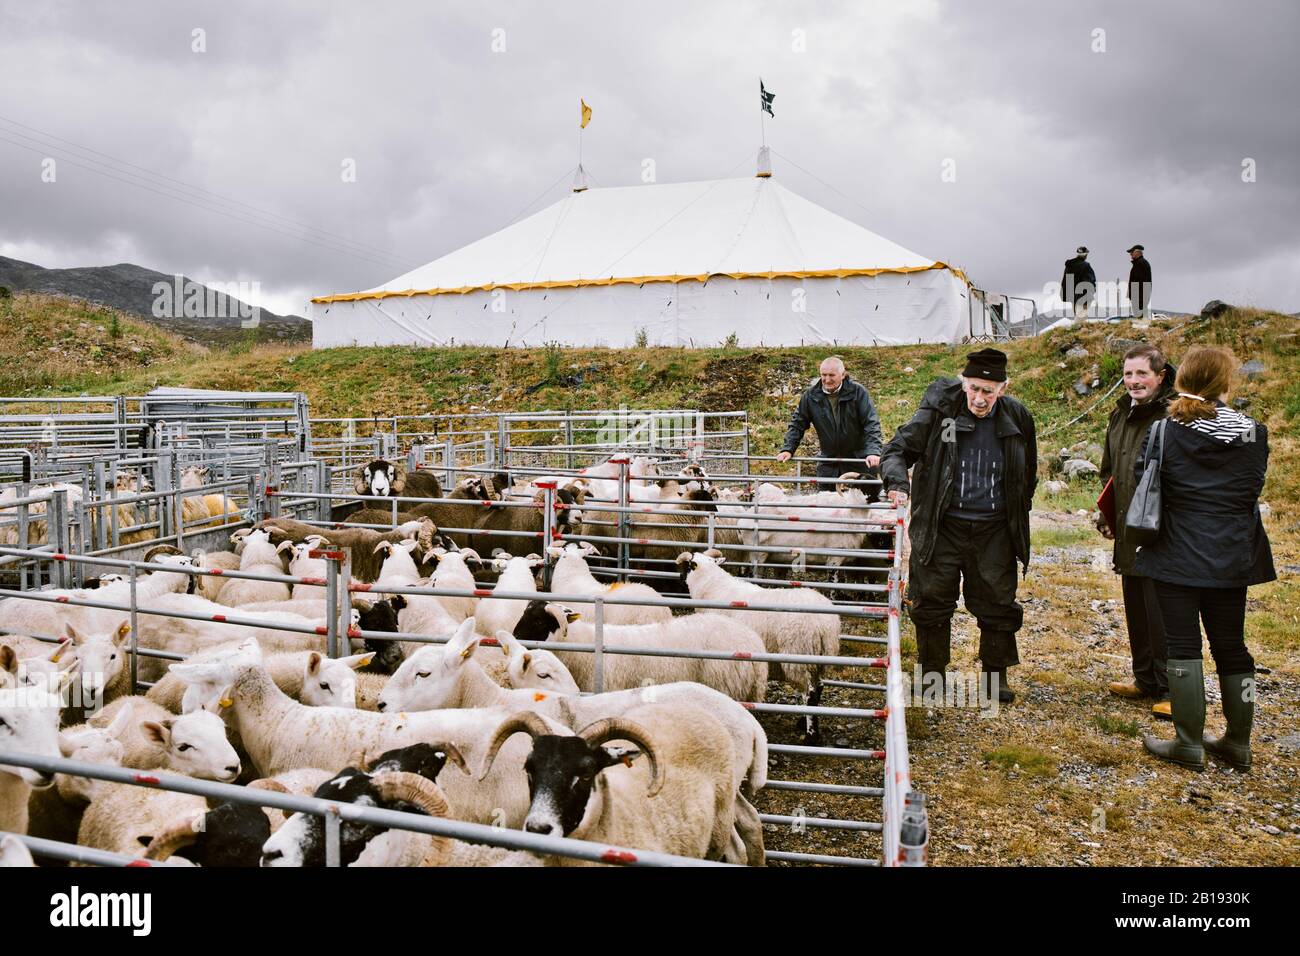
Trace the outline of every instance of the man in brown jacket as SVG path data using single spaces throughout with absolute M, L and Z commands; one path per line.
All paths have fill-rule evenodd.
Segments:
M 1101 465 L 1102 482 L 1113 479 L 1117 529 L 1112 533 L 1099 514 L 1098 527 L 1103 536 L 1114 539 L 1113 569 L 1121 575 L 1127 627 L 1131 651 L 1134 682 L 1111 681 L 1108 690 L 1124 698 L 1166 701 L 1168 696 L 1168 680 L 1165 669 L 1164 625 L 1151 580 L 1137 575 L 1134 566 L 1136 544 L 1127 536 L 1124 519 L 1137 486 L 1133 466 L 1141 452 L 1150 424 L 1166 416 L 1176 372 L 1158 347 L 1140 344 L 1126 352 L 1123 371 L 1125 391 L 1110 416 Z M 1157 716 L 1168 716 L 1167 709 Z

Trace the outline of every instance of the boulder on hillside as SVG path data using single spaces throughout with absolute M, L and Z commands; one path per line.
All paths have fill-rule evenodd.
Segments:
M 1067 460 L 1063 466 L 1063 472 L 1067 477 L 1072 478 L 1088 475 L 1099 474 L 1099 467 L 1086 459 L 1076 459 Z
M 1226 313 L 1232 307 L 1218 299 L 1208 301 L 1201 311 L 1201 317 L 1211 319 L 1219 317 Z
M 1241 366 L 1240 372 L 1248 381 L 1252 381 L 1262 376 L 1267 370 L 1265 365 L 1259 359 L 1252 359 Z

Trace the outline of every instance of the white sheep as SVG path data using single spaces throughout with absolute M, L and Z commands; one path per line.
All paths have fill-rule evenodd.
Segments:
M 59 695 L 42 688 L 16 686 L 15 670 L 0 670 L 0 759 L 7 750 L 52 758 L 62 757 L 59 745 L 58 728 L 61 702 Z M 22 767 L 0 766 L 0 830 L 22 834 L 27 832 L 29 798 L 32 790 L 52 786 L 53 774 Z
M 437 563 L 431 581 L 433 588 L 475 591 L 480 588 L 466 562 L 471 559 L 481 564 L 481 559 L 475 550 L 467 548 L 457 551 L 448 551 L 441 547 L 435 547 L 424 554 L 426 562 L 432 557 Z M 472 596 L 458 597 L 445 596 L 438 598 L 457 624 L 476 614 L 477 598 Z
M 493 592 L 518 592 L 537 593 L 537 586 L 534 576 L 535 570 L 542 562 L 540 557 L 534 554 L 522 557 L 514 557 L 507 554 L 502 554 L 493 559 L 493 566 L 500 573 Z M 482 599 L 476 608 L 475 617 L 480 634 L 491 637 L 501 630 L 513 632 L 515 626 L 522 616 L 528 601 L 523 600 L 491 597 Z
M 289 600 L 290 596 L 290 586 L 284 582 L 231 578 L 221 587 L 217 602 L 232 607 L 263 601 Z M 269 531 L 259 529 L 250 531 L 242 540 L 240 571 L 264 575 L 283 575 L 283 568 L 275 546 L 270 543 Z
M 398 613 L 399 629 L 405 633 L 433 636 L 442 636 L 454 630 L 458 623 L 450 612 L 438 598 L 424 595 L 404 594 L 404 605 Z M 399 542 L 381 541 L 375 545 L 375 554 L 383 556 L 383 563 L 375 585 L 380 586 L 419 587 L 424 585 L 412 556 L 419 543 L 412 539 Z M 421 642 L 403 641 L 399 645 L 403 658 L 424 646 Z
M 323 628 L 325 621 L 308 619 L 295 614 L 280 612 L 250 612 L 205 600 L 195 595 L 169 594 L 149 602 L 149 609 L 162 612 L 179 611 L 203 616 L 205 621 L 151 613 L 138 615 L 140 630 L 138 643 L 141 648 L 170 651 L 187 657 L 253 636 L 268 653 L 317 650 L 325 652 L 327 637 L 320 633 L 306 633 L 285 628 Z M 166 670 L 169 661 L 141 655 L 138 666 L 140 680 L 158 681 Z M 250 625 L 223 623 L 227 617 L 247 618 L 258 623 Z
M 244 749 L 257 772 L 270 776 L 295 767 L 342 766 L 358 753 L 377 754 L 416 743 L 447 742 L 473 761 L 483 756 L 491 732 L 505 714 L 495 710 L 450 710 L 412 714 L 391 714 L 333 708 L 308 708 L 283 694 L 267 674 L 255 651 L 214 663 L 175 664 L 172 669 L 188 680 L 210 683 L 230 679 L 225 696 L 232 704 L 222 712 L 228 723 L 239 734 Z M 526 748 L 515 746 L 505 754 L 504 768 L 486 783 L 474 783 L 458 770 L 442 781 L 459 819 L 519 826 L 527 810 L 528 794 L 520 772 Z M 555 733 L 569 733 L 562 725 L 552 723 Z
M 681 682 L 582 696 L 561 663 L 543 651 L 529 651 L 503 631 L 497 637 L 510 651 L 510 677 L 517 690 L 503 689 L 488 678 L 470 654 L 479 639 L 467 622 L 447 646 L 423 649 L 402 665 L 387 687 L 382 702 L 389 711 L 417 711 L 444 708 L 500 708 L 508 711 L 533 710 L 576 730 L 601 718 L 622 715 L 632 708 L 653 702 L 681 702 L 709 711 L 730 733 L 735 758 L 734 783 L 737 791 L 736 824 L 740 843 L 745 849 L 743 859 L 753 865 L 762 865 L 764 858 L 762 828 L 756 811 L 744 796 L 753 796 L 767 783 L 767 735 L 748 709 L 725 695 L 695 682 Z
M 612 596 L 621 599 L 637 599 L 646 598 L 658 601 L 662 595 L 646 584 L 620 582 L 602 583 L 595 578 L 588 565 L 585 556 L 597 551 L 588 541 L 580 545 L 548 546 L 548 553 L 557 558 L 552 575 L 550 590 L 553 594 L 569 595 Z M 616 625 L 646 624 L 669 620 L 672 616 L 671 608 L 665 606 L 624 604 L 604 604 L 604 623 Z M 590 620 L 595 609 L 592 603 L 566 601 L 569 606 Z
M 359 677 L 380 677 L 382 687 L 383 675 L 360 675 L 355 669 L 365 666 L 374 655 L 367 653 L 332 659 L 317 650 L 269 654 L 265 658 L 265 665 L 274 682 L 285 694 L 310 706 L 333 706 L 350 708 L 358 706 Z M 146 698 L 173 714 L 187 713 L 187 691 L 193 686 L 169 671 L 148 690 Z M 232 643 L 207 650 L 188 659 L 192 662 L 219 659 L 225 655 L 239 652 L 241 645 Z M 198 687 L 188 694 L 190 710 L 199 707 L 202 700 L 211 699 L 222 687 Z M 370 691 L 377 698 L 379 692 Z
M 228 571 L 240 569 L 241 555 L 234 551 L 201 552 L 195 551 L 194 558 L 199 569 Z M 228 579 L 218 574 L 198 576 L 195 593 L 208 600 L 215 602 Z
M 712 651 L 727 654 L 727 658 L 702 658 L 624 654 L 604 654 L 604 690 L 614 690 L 693 680 L 739 701 L 761 702 L 765 699 L 768 668 L 766 662 L 751 660 L 751 655 L 764 653 L 763 639 L 744 622 L 707 612 L 672 618 L 655 624 L 629 625 L 606 625 L 603 629 L 603 646 L 666 650 Z M 595 644 L 595 627 L 564 605 L 539 600 L 531 602 L 514 630 L 514 637 L 526 641 L 547 641 L 584 691 L 594 691 L 594 654 L 588 651 L 562 651 L 563 643 Z
M 86 807 L 105 782 L 89 777 L 58 773 L 53 786 L 42 790 L 33 790 L 29 798 L 28 834 L 32 836 L 71 843 L 76 841 L 80 821 Z M 118 738 L 126 731 L 131 718 L 130 708 L 119 709 L 116 717 L 107 728 L 94 728 L 84 725 L 63 730 L 58 737 L 62 756 L 69 759 L 106 766 L 121 766 L 126 749 Z
M 313 578 L 325 582 L 327 574 L 327 561 L 323 558 L 314 558 L 310 556 L 311 551 L 320 551 L 326 541 L 322 535 L 310 535 L 303 542 L 295 543 L 285 540 L 276 547 L 276 553 L 291 552 L 288 570 L 289 575 L 301 578 Z M 325 584 L 298 584 L 291 586 L 292 600 L 309 599 L 325 599 Z
M 516 712 L 501 723 L 489 744 L 484 772 L 491 771 L 497 748 L 520 732 L 530 735 L 534 744 L 527 760 L 531 801 L 525 827 L 529 832 L 703 859 L 724 859 L 734 853 L 735 800 L 732 746 L 727 732 L 708 711 L 676 702 L 645 704 L 617 717 L 602 718 L 578 731 L 579 744 L 549 731 L 544 717 L 531 711 Z M 608 749 L 603 744 L 625 740 L 640 749 L 642 758 L 632 761 L 624 748 Z M 587 866 L 590 862 L 560 857 L 556 862 L 562 866 Z
M 7 833 L 0 837 L 0 868 L 35 867 L 35 863 L 25 843 L 12 834 Z
M 723 558 L 717 551 L 692 554 L 683 553 L 677 559 L 692 598 L 703 601 L 784 606 L 794 612 L 729 609 L 717 613 L 743 621 L 757 632 L 769 653 L 816 656 L 838 655 L 840 642 L 840 618 L 834 613 L 798 613 L 801 608 L 830 608 L 835 605 L 829 598 L 811 589 L 797 588 L 767 588 L 733 577 L 722 568 Z M 816 664 L 772 663 L 771 674 L 774 679 L 785 681 L 803 692 L 805 706 L 819 706 L 821 696 L 821 666 Z M 811 743 L 819 738 L 819 721 L 815 716 L 805 715 L 805 738 Z
M 88 727 L 103 729 L 116 726 L 121 728 L 117 736 L 124 746 L 122 766 L 140 769 L 165 769 L 202 779 L 230 782 L 239 777 L 240 759 L 228 739 L 225 724 L 218 715 L 219 700 L 208 707 L 178 716 L 144 697 L 128 697 L 117 700 L 86 722 Z M 116 720 L 124 709 L 131 714 L 124 727 Z
M 745 543 L 785 549 L 799 555 L 808 549 L 861 550 L 871 529 L 865 525 L 841 522 L 860 522 L 871 518 L 871 513 L 865 507 L 868 498 L 860 486 L 845 483 L 837 485 L 836 490 L 794 495 L 771 483 L 759 484 L 754 495 L 755 505 L 749 509 L 753 517 L 739 523 L 751 529 Z M 824 565 L 832 571 L 842 566 L 847 559 L 846 555 L 807 554 L 804 558 L 808 564 Z M 843 482 L 861 480 L 859 473 L 844 473 L 839 479 Z M 761 565 L 774 551 L 757 551 L 757 559 Z

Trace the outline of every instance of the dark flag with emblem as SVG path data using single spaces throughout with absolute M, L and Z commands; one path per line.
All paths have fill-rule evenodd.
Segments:
M 774 93 L 767 92 L 760 77 L 760 88 L 761 110 L 766 112 L 774 117 L 774 113 L 772 107 L 772 103 L 774 99 Z

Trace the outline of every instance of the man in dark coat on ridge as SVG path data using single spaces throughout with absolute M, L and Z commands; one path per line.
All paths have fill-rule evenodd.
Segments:
M 821 457 L 838 460 L 818 463 L 817 477 L 835 478 L 847 472 L 873 470 L 879 466 L 883 442 L 880 421 L 865 387 L 848 377 L 842 359 L 832 355 L 821 362 L 818 380 L 803 394 L 794 412 L 778 458 L 782 462 L 789 461 L 811 423 L 819 439 Z
M 1036 430 L 1031 414 L 1021 403 L 1007 395 L 1007 355 L 989 347 L 969 355 L 961 379 L 938 379 L 929 386 L 914 417 L 900 428 L 884 450 L 881 461 L 882 482 L 892 502 L 904 503 L 912 491 L 908 599 L 915 628 L 923 688 L 942 687 L 942 675 L 950 660 L 951 624 L 960 587 L 968 609 L 981 628 L 979 653 L 989 698 L 1007 703 L 1015 697 L 1006 680 L 1006 667 L 1019 663 L 1015 636 L 1023 622 L 1023 610 L 1016 600 L 1019 563 L 1026 568 L 1030 557 L 1029 513 L 1037 480 Z
M 1149 317 L 1152 288 L 1152 276 L 1150 264 L 1144 255 L 1144 246 L 1137 244 L 1128 249 L 1132 262 L 1128 283 L 1131 306 L 1132 317 Z
M 1063 299 L 1073 302 L 1075 317 L 1079 319 L 1085 318 L 1096 293 L 1096 277 L 1091 265 L 1086 261 L 1089 251 L 1085 245 L 1077 248 L 1075 257 L 1065 261 L 1063 276 L 1061 282 Z

